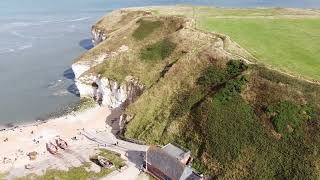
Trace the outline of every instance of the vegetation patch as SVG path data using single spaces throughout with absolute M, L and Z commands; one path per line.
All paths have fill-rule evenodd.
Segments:
M 102 156 L 106 158 L 112 162 L 115 166 L 111 169 L 101 168 L 100 172 L 98 172 L 90 171 L 91 164 L 89 163 L 85 163 L 79 167 L 75 167 L 71 168 L 67 171 L 62 170 L 50 169 L 46 170 L 45 174 L 44 174 L 40 176 L 33 174 L 18 178 L 15 180 L 27 180 L 31 179 L 38 180 L 57 180 L 55 179 L 64 180 L 80 180 L 95 179 L 99 179 L 109 174 L 115 170 L 119 169 L 125 165 L 124 161 L 125 160 L 121 159 L 120 155 L 114 152 L 104 149 L 99 149 L 99 151 L 97 155 Z
M 229 77 L 233 77 L 237 76 L 247 69 L 248 67 L 247 65 L 240 60 L 230 60 L 227 64 L 227 70 L 226 70 Z
M 80 112 L 82 112 L 90 108 L 92 108 L 96 106 L 97 104 L 94 100 L 93 98 L 81 98 L 79 103 L 78 104 L 74 106 L 73 111 Z
M 245 76 L 241 76 L 240 78 L 233 80 L 227 82 L 225 86 L 221 91 L 216 94 L 216 99 L 220 101 L 222 103 L 230 100 L 240 94 L 243 89 L 244 85 L 246 84 L 247 80 Z
M 145 20 L 142 19 L 138 21 L 139 25 L 139 27 L 134 31 L 133 36 L 136 40 L 142 40 L 149 36 L 151 34 L 157 29 L 161 27 L 162 25 L 161 21 L 157 21 Z
M 195 87 L 195 89 L 184 91 L 179 93 L 172 101 L 172 107 L 170 113 L 171 118 L 177 118 L 181 117 L 187 113 L 189 113 L 193 106 L 199 102 L 206 96 L 208 92 L 204 90 L 196 89 Z
M 206 68 L 198 79 L 197 82 L 198 85 L 205 87 L 210 87 L 214 85 L 216 85 L 225 81 L 226 81 L 227 77 L 226 71 L 214 65 L 211 65 Z
M 276 131 L 284 135 L 285 136 L 287 136 L 291 134 L 296 135 L 303 135 L 300 133 L 303 133 L 302 124 L 307 120 L 312 118 L 313 111 L 309 109 L 305 110 L 299 105 L 296 104 L 292 102 L 286 101 L 285 101 L 273 106 L 270 107 L 266 110 L 271 114 L 272 118 L 272 121 L 275 127 Z
M 50 169 L 46 170 L 45 174 L 40 176 L 33 174 L 28 175 L 24 177 L 18 178 L 15 180 L 27 180 L 31 179 L 36 180 L 57 180 L 55 179 L 64 180 L 71 180 L 69 179 L 76 180 L 77 180 L 98 179 L 107 175 L 116 169 L 101 169 L 101 171 L 97 173 L 89 170 L 87 170 L 91 168 L 89 163 L 85 163 L 85 164 L 79 167 L 75 167 L 71 168 L 67 171 L 52 169 Z
M 229 79 L 235 77 L 239 75 L 245 70 L 247 69 L 247 65 L 245 65 L 242 61 L 238 60 L 230 60 L 227 64 L 227 65 L 226 69 L 224 69 L 215 65 L 210 65 L 204 70 L 199 78 L 198 77 L 197 84 L 203 87 L 210 87 L 215 86 L 218 84 L 225 82 Z
M 202 172 L 209 174 L 215 174 L 215 177 L 226 178 L 231 174 L 242 179 L 299 179 L 303 178 L 312 179 L 316 176 L 312 163 L 315 157 L 310 157 L 312 153 L 320 147 L 314 141 L 312 147 L 304 143 L 304 134 L 301 136 L 291 136 L 288 138 L 277 140 L 271 136 L 259 121 L 251 106 L 247 104 L 240 95 L 241 91 L 247 80 L 240 77 L 236 79 L 228 81 L 225 86 L 216 93 L 201 103 L 196 104 L 190 112 L 189 118 L 185 121 L 183 127 L 189 129 L 177 137 L 176 141 L 191 149 L 196 157 L 194 165 Z M 299 111 L 292 105 L 280 105 L 277 109 L 286 113 L 288 108 L 292 112 Z M 239 167 L 241 162 L 242 169 L 238 172 L 233 168 L 229 168 L 236 163 Z M 221 98 L 232 92 L 227 99 Z M 250 152 L 250 158 L 249 159 L 245 152 Z
M 6 178 L 8 173 L 0 173 L 0 180 L 6 180 L 8 178 Z
M 118 169 L 119 169 L 124 166 L 125 166 L 125 163 L 123 159 L 122 159 L 120 154 L 119 153 L 115 153 L 115 152 L 104 149 L 99 149 L 99 152 L 95 155 L 90 157 L 90 159 L 97 159 L 98 156 L 101 156 L 112 162 L 114 166 Z
M 151 10 L 152 14 L 156 16 L 157 16 L 161 15 L 159 11 L 157 10 Z
M 141 50 L 140 55 L 140 59 L 145 62 L 152 62 L 162 60 L 170 56 L 173 51 L 175 50 L 176 46 L 176 44 L 170 41 L 170 40 L 166 38 L 164 39 L 159 41 L 153 44 L 147 46 L 143 49 Z
M 65 116 L 75 112 L 82 112 L 90 108 L 92 108 L 96 106 L 98 104 L 91 98 L 81 98 L 80 101 L 72 103 L 64 107 L 60 107 L 54 112 L 46 114 L 38 118 L 41 119 L 52 119 L 59 118 L 63 116 Z
M 273 94 L 282 93 L 277 89 L 271 89 L 267 87 L 274 83 L 286 82 L 288 86 L 277 85 L 283 88 L 297 88 L 304 92 L 314 93 L 318 88 L 311 86 L 312 90 L 304 87 L 304 85 L 287 77 L 282 77 L 278 74 L 265 71 L 255 66 L 248 67 L 237 60 L 227 62 L 225 68 L 212 64 L 203 69 L 198 78 L 195 78 L 195 85 L 188 89 L 183 89 L 173 97 L 170 97 L 170 104 L 165 104 L 161 101 L 151 108 L 156 110 L 146 114 L 148 122 L 137 119 L 132 120 L 141 125 L 147 123 L 142 129 L 130 129 L 130 137 L 141 139 L 151 143 L 164 144 L 168 141 L 173 141 L 191 150 L 194 158 L 193 167 L 205 174 L 215 178 L 264 179 L 314 179 L 317 174 L 314 164 L 314 160 L 320 158 L 318 153 L 319 145 L 319 132 L 320 128 L 316 106 L 302 105 L 295 101 L 280 101 L 273 98 Z M 262 115 L 256 111 L 256 106 L 264 105 L 250 104 L 243 98 L 244 88 L 247 92 L 248 83 L 256 85 L 251 76 L 258 76 L 253 71 L 258 71 L 264 77 L 271 77 L 262 87 L 262 91 L 273 91 L 269 94 L 258 98 L 264 99 L 269 108 Z M 283 132 L 285 138 L 278 138 L 274 136 L 261 120 L 263 116 L 268 117 L 277 132 Z M 287 130 L 287 123 L 295 130 L 289 134 Z M 248 68 L 252 68 L 249 74 L 242 75 Z M 288 95 L 282 95 L 287 98 L 292 98 Z M 274 104 L 270 102 L 279 102 Z

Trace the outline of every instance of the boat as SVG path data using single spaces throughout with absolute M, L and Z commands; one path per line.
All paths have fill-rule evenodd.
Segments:
M 56 142 L 57 146 L 64 150 L 68 149 L 68 143 L 62 139 L 60 138 L 55 140 L 57 141 Z
M 30 164 L 26 164 L 28 165 L 25 165 L 25 169 L 31 170 L 34 169 L 34 166 Z
M 35 151 L 31 152 L 26 155 L 30 157 L 28 158 L 31 160 L 36 160 L 38 153 Z
M 58 153 L 58 147 L 51 142 L 47 143 L 46 142 L 46 147 L 49 152 L 54 155 Z
M 105 158 L 101 156 L 98 156 L 97 161 L 98 159 L 99 164 L 104 168 L 112 168 L 113 167 L 113 163 Z

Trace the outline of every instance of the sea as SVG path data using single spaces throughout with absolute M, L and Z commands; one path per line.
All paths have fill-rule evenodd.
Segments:
M 70 67 L 75 58 L 92 48 L 90 31 L 92 26 L 100 17 L 117 8 L 144 6 L 159 5 L 173 5 L 177 4 L 194 5 L 205 5 L 223 7 L 239 7 L 244 8 L 267 7 L 286 7 L 309 8 L 320 8 L 320 0 L 203 0 L 189 0 L 185 1 L 179 0 L 0 0 L 0 125 L 29 122 L 42 118 L 49 114 L 78 101 L 77 90 L 73 82 L 74 75 Z

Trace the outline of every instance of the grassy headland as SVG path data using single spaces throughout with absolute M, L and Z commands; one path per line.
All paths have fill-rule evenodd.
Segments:
M 238 59 L 228 47 L 237 47 L 240 54 L 242 49 L 232 42 L 226 42 L 223 36 L 192 29 L 193 24 L 180 17 L 182 15 L 197 18 L 196 26 L 210 31 L 220 29 L 228 33 L 254 54 L 259 62 L 266 62 L 270 65 L 277 65 L 279 69 L 287 69 L 293 71 L 293 62 L 310 69 L 308 71 L 297 69 L 293 74 L 301 74 L 316 79 L 318 75 L 316 69 L 318 60 L 317 43 L 313 41 L 307 42 L 306 34 L 312 38 L 319 38 L 316 34 L 318 23 L 313 24 L 314 11 L 282 9 L 229 9 L 181 7 L 161 8 L 150 8 L 157 16 L 146 15 L 132 20 L 129 25 L 111 33 L 111 37 L 92 50 L 87 56 L 114 51 L 124 44 L 129 47 L 129 51 L 117 55 L 92 69 L 87 73 L 99 73 L 105 77 L 120 81 L 130 75 L 138 78 L 147 88 L 141 96 L 124 111 L 129 117 L 125 133 L 126 137 L 138 139 L 150 144 L 162 145 L 171 142 L 176 142 L 190 149 L 195 159 L 193 165 L 201 172 L 214 178 L 229 179 L 314 179 L 319 177 L 320 147 L 320 85 L 297 79 L 266 67 L 260 64 L 246 64 L 243 59 Z M 301 20 L 306 27 L 301 27 L 299 31 L 288 35 Z M 121 11 L 123 17 L 134 12 L 134 10 Z M 210 16 L 241 16 L 238 20 L 233 17 L 210 17 Z M 281 19 L 288 16 L 299 16 L 298 21 L 291 18 Z M 266 16 L 277 16 L 277 19 L 264 19 Z M 159 27 L 149 22 L 161 22 Z M 164 16 L 173 13 L 180 16 Z M 299 48 L 300 44 L 307 47 Z

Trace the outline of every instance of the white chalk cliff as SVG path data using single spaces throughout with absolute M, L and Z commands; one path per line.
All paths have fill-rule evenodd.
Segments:
M 95 46 L 99 45 L 98 44 L 106 39 L 107 39 L 107 35 L 100 30 L 96 29 L 97 28 L 92 28 L 91 32 L 92 36 L 92 44 Z
M 107 78 L 102 78 L 98 75 L 88 74 L 76 79 L 75 82 L 78 89 L 81 97 L 89 97 L 101 100 L 103 106 L 104 105 L 113 108 L 122 107 L 126 106 L 132 102 L 139 96 L 143 93 L 144 87 L 138 80 L 131 76 L 127 76 L 123 82 L 121 83 L 111 80 Z M 77 67 L 76 65 L 72 67 Z
M 75 83 L 79 91 L 80 97 L 89 97 L 94 98 L 100 101 L 103 105 L 113 108 L 124 107 L 135 100 L 139 96 L 143 93 L 144 87 L 138 80 L 131 76 L 127 76 L 123 82 L 117 82 L 107 78 L 102 77 L 96 74 L 88 72 L 91 68 L 103 62 L 108 60 L 109 57 L 116 56 L 124 52 L 128 51 L 128 47 L 124 45 L 119 48 L 118 52 L 110 52 L 110 54 L 102 54 L 94 57 L 96 58 L 94 59 L 83 61 L 76 62 L 72 65 L 72 69 L 75 75 Z M 96 43 L 95 46 L 102 42 L 107 36 L 98 32 L 92 30 L 93 38 L 93 43 Z

